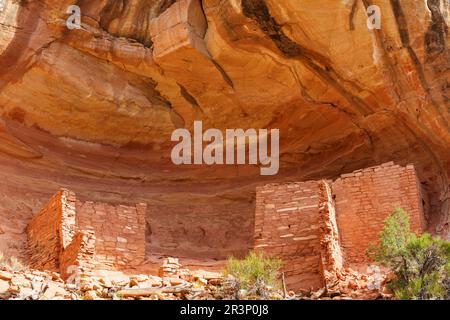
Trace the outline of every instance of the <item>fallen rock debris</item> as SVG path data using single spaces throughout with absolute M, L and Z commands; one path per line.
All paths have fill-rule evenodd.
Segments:
M 126 275 L 122 273 L 99 275 L 101 272 L 94 273 L 90 272 L 82 273 L 74 283 L 65 282 L 58 273 L 41 271 L 31 269 L 19 271 L 10 270 L 8 266 L 0 266 L 0 300 L 160 300 L 192 300 L 235 299 L 236 295 L 221 289 L 229 278 L 219 273 L 200 270 L 192 271 L 182 268 L 177 258 L 166 258 L 159 271 L 159 276 L 141 274 L 135 275 Z M 385 277 L 379 287 L 371 285 L 373 278 L 371 274 L 362 274 L 347 268 L 339 280 L 331 286 L 317 290 L 305 290 L 295 293 L 291 291 L 285 293 L 281 290 L 269 289 L 270 293 L 268 298 L 278 300 L 286 299 L 291 300 L 327 300 L 378 299 L 392 299 L 392 296 L 384 286 L 389 277 Z M 244 289 L 238 292 L 239 299 L 256 298 L 253 296 L 248 296 Z

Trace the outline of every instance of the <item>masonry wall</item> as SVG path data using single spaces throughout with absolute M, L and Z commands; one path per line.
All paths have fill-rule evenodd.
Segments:
M 425 223 L 422 205 L 422 192 L 413 166 L 401 167 L 391 162 L 379 166 L 356 171 L 350 174 L 345 174 L 335 181 L 315 181 L 281 184 L 271 184 L 257 188 L 254 239 L 254 249 L 282 258 L 284 265 L 283 270 L 286 276 L 288 288 L 295 290 L 319 286 L 325 283 L 333 282 L 340 277 L 343 267 L 368 262 L 365 253 L 370 243 L 377 243 L 379 234 L 383 227 L 384 221 L 395 208 L 401 207 L 409 214 L 411 226 L 414 231 L 420 232 L 425 229 Z
M 267 254 L 280 257 L 283 262 L 283 270 L 286 280 L 286 284 L 289 289 L 296 290 L 301 288 L 318 287 L 323 286 L 323 278 L 321 272 L 321 262 L 319 234 L 318 183 L 314 181 L 301 183 L 271 184 L 257 188 L 256 199 L 255 230 L 255 250 L 260 250 Z
M 38 269 L 42 269 L 54 271 L 59 271 L 60 253 L 62 249 L 60 232 L 61 228 L 61 200 L 62 190 L 53 196 L 47 203 L 31 220 L 26 228 L 28 243 L 28 247 L 30 254 L 30 267 Z
M 395 208 L 402 207 L 409 215 L 412 229 L 416 231 L 422 231 L 425 227 L 424 215 L 423 211 L 420 186 L 413 166 L 401 167 L 391 162 L 380 166 L 356 171 L 350 174 L 343 175 L 333 183 L 332 187 L 336 205 L 337 219 L 341 242 L 346 264 L 356 264 L 366 262 L 365 252 L 370 243 L 377 243 L 379 233 L 382 229 L 384 221 Z
M 96 265 L 94 257 L 95 253 L 95 245 L 96 241 L 94 233 L 91 231 L 80 231 L 75 234 L 72 241 L 63 251 L 60 257 L 60 273 L 63 278 L 66 279 L 71 276 L 76 276 L 78 271 L 85 271 L 94 269 Z
M 145 222 L 146 204 L 139 204 L 134 206 L 116 205 L 101 203 L 76 201 L 76 222 L 79 230 L 92 231 L 96 236 L 95 253 L 96 268 L 109 269 L 131 269 L 144 262 L 145 256 Z
M 238 203 L 234 201 L 219 203 L 200 203 L 193 201 L 176 204 L 158 205 L 149 205 L 147 217 L 147 233 L 146 240 L 148 252 L 152 254 L 170 255 L 178 257 L 183 257 L 203 259 L 226 259 L 229 255 L 242 256 L 248 252 L 249 247 L 244 245 L 252 242 L 253 219 L 255 210 L 254 203 Z

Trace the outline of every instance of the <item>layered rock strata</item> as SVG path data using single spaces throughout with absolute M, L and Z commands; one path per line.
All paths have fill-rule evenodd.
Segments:
M 179 234 L 175 239 L 190 238 L 185 246 L 173 240 L 169 250 L 173 255 L 222 258 L 230 254 L 242 255 L 252 246 L 253 218 L 256 185 L 276 181 L 336 178 L 341 174 L 393 160 L 402 165 L 414 163 L 427 200 L 427 223 L 430 231 L 448 236 L 450 225 L 450 139 L 448 23 L 450 18 L 448 1 L 370 0 L 331 1 L 327 0 L 172 0 L 19 1 L 5 0 L 0 15 L 0 250 L 24 256 L 26 239 L 23 228 L 31 217 L 60 186 L 74 190 L 82 200 L 105 201 L 112 204 L 145 202 L 160 209 L 159 216 L 183 216 L 187 202 L 203 209 L 169 227 Z M 192 128 L 193 120 L 202 120 L 205 128 L 280 128 L 281 169 L 276 177 L 261 177 L 257 166 L 174 166 L 170 160 L 170 135 L 175 128 Z M 74 4 L 81 8 L 81 29 L 68 30 L 66 26 L 67 7 Z M 382 14 L 381 29 L 368 30 L 366 7 L 378 4 Z M 166 251 L 147 234 L 147 246 Z M 193 232 L 188 225 L 194 219 L 198 225 Z

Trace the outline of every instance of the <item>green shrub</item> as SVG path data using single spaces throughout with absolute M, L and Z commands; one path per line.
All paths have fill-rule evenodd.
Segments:
M 279 269 L 281 268 L 282 264 L 281 260 L 275 257 L 269 257 L 262 254 L 251 251 L 242 261 L 233 257 L 228 259 L 225 269 L 224 274 L 228 276 L 230 280 L 229 282 L 238 299 L 238 294 L 240 290 L 244 290 L 248 292 L 249 296 L 255 295 L 261 297 L 266 298 L 267 294 L 270 289 L 277 289 L 280 287 L 279 274 Z
M 22 264 L 20 260 L 15 257 L 11 256 L 12 257 L 6 257 L 3 252 L 0 252 L 0 267 L 7 267 L 7 268 L 12 270 L 13 271 L 19 271 L 24 269 L 24 265 Z
M 404 299 L 450 299 L 450 242 L 432 236 L 426 233 L 420 236 L 417 235 L 411 231 L 408 216 L 402 209 L 397 209 L 384 221 L 384 227 L 380 234 L 380 245 L 370 245 L 367 251 L 367 255 L 372 259 L 391 269 L 397 278 L 389 285 L 397 298 Z

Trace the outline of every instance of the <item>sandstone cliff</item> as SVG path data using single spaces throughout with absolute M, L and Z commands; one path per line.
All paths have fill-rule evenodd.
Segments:
M 147 221 L 154 226 L 147 235 L 149 249 L 196 257 L 222 257 L 228 254 L 244 252 L 250 246 L 254 211 L 254 191 L 257 184 L 273 181 L 331 178 L 343 173 L 393 160 L 400 164 L 414 163 L 426 194 L 424 198 L 430 230 L 446 235 L 450 233 L 450 133 L 448 24 L 450 17 L 447 0 L 178 0 L 23 0 L 4 0 L 0 18 L 0 249 L 23 252 L 24 240 L 23 229 L 31 215 L 61 186 L 71 188 L 82 198 L 112 202 L 147 202 L 149 206 Z M 219 128 L 280 128 L 281 170 L 276 177 L 261 177 L 256 166 L 197 166 L 175 167 L 170 160 L 170 135 L 175 128 L 192 128 L 193 120 L 202 120 L 205 126 Z M 82 29 L 66 29 L 67 7 L 73 3 L 82 9 Z M 382 9 L 382 28 L 368 31 L 366 8 L 373 3 Z M 151 241 L 155 232 L 166 235 L 166 242 Z

